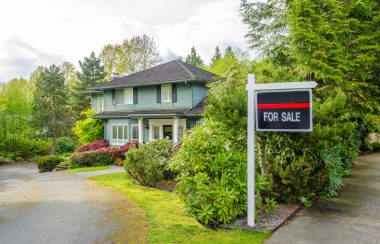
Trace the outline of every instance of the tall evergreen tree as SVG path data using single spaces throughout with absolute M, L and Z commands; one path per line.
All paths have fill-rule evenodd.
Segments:
M 87 110 L 90 106 L 90 97 L 80 92 L 88 88 L 104 82 L 105 80 L 106 74 L 104 66 L 101 64 L 101 60 L 95 56 L 95 52 L 91 52 L 90 57 L 85 57 L 83 62 L 79 60 L 79 63 L 81 70 L 80 72 L 77 72 L 78 82 L 74 85 L 72 93 L 73 97 L 73 101 L 72 108 L 76 120 L 81 119 L 85 119 L 81 112 Z
M 214 66 L 215 65 L 217 61 L 221 59 L 221 55 L 220 51 L 219 46 L 216 46 L 214 55 L 213 56 L 211 59 L 211 63 L 210 66 Z
M 193 65 L 198 67 L 202 67 L 204 66 L 204 62 L 200 56 L 198 55 L 196 50 L 194 46 L 191 49 L 191 50 L 190 54 L 186 56 L 185 62 Z
M 66 117 L 68 113 L 67 100 L 67 91 L 65 85 L 65 79 L 63 74 L 57 66 L 51 65 L 49 68 L 45 68 L 36 79 L 35 90 L 33 99 L 32 116 L 34 124 L 40 128 L 48 129 L 52 138 L 51 154 L 55 154 L 56 150 L 56 138 L 61 135 L 64 130 L 63 129 L 66 125 Z

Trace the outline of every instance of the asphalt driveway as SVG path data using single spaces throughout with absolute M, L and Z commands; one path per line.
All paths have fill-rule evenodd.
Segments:
M 287 224 L 276 231 L 266 243 L 321 243 L 325 244 L 332 243 L 340 243 L 349 244 L 366 243 L 375 244 L 380 243 L 380 153 L 361 156 L 358 160 L 352 172 L 351 176 L 344 179 L 345 186 L 337 198 L 330 200 L 320 200 L 315 203 L 312 208 L 302 210 L 291 220 Z
M 92 182 L 79 175 L 66 173 L 38 173 L 35 164 L 21 164 L 0 167 L 0 243 L 124 243 L 128 242 L 139 243 L 147 242 L 148 225 L 144 213 L 133 202 L 111 189 Z

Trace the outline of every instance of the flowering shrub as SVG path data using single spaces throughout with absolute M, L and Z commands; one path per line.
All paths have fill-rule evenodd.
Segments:
M 120 157 L 116 157 L 115 165 L 119 166 L 123 166 L 125 162 L 125 159 L 124 159 Z
M 85 145 L 81 147 L 80 147 L 75 151 L 80 152 L 82 152 L 95 150 L 103 148 L 108 148 L 109 146 L 109 142 L 107 140 L 103 139 L 101 139 Z
M 133 146 L 135 146 L 137 148 L 139 146 L 139 142 L 137 141 L 133 141 L 129 142 L 121 146 L 120 145 L 120 149 L 119 147 L 121 157 L 123 158 L 125 157 L 125 153 Z
M 116 159 L 119 155 L 119 150 L 115 147 L 113 148 L 101 148 L 101 149 L 82 152 L 77 152 L 72 155 L 70 159 L 71 168 L 72 167 L 87 167 L 91 166 L 110 165 L 115 163 Z

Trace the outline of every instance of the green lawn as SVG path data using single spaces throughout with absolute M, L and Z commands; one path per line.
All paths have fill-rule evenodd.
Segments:
M 63 172 L 71 173 L 80 172 L 86 172 L 102 170 L 108 169 L 112 167 L 111 165 L 108 165 L 106 166 L 87 167 L 79 168 L 70 169 L 62 171 Z
M 113 187 L 127 196 L 139 205 L 145 212 L 150 223 L 149 232 L 149 241 L 152 243 L 238 243 L 262 243 L 265 239 L 269 237 L 270 233 L 259 233 L 251 231 L 245 231 L 237 229 L 231 230 L 212 230 L 205 227 L 198 223 L 195 219 L 184 214 L 184 206 L 177 195 L 174 193 L 138 186 L 132 183 L 123 172 L 91 177 L 90 178 L 101 184 L 108 185 Z

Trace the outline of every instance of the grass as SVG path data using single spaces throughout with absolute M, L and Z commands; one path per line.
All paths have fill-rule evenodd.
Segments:
M 144 210 L 150 224 L 149 231 L 149 242 L 154 243 L 262 243 L 265 239 L 269 237 L 270 233 L 261 233 L 237 229 L 229 230 L 212 230 L 201 225 L 192 217 L 184 215 L 184 205 L 176 194 L 155 189 L 138 186 L 132 183 L 124 173 L 109 174 L 91 177 L 90 178 L 101 184 L 111 186 L 131 199 L 139 205 Z
M 111 165 L 106 165 L 108 166 L 102 166 L 88 167 L 78 168 L 70 169 L 62 171 L 63 172 L 71 173 L 80 172 L 86 172 L 102 170 L 108 169 L 112 167 Z

